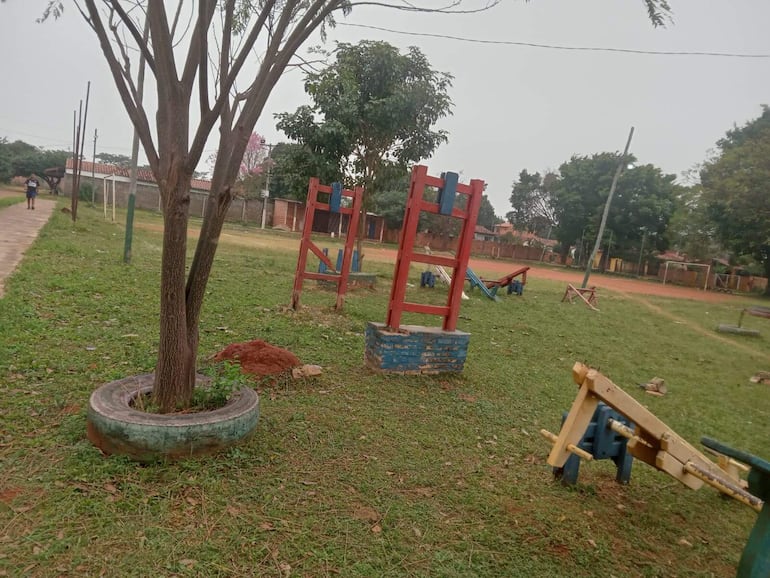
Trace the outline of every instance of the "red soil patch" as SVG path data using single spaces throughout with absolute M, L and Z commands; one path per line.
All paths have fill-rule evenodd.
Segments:
M 8 488 L 0 491 L 0 502 L 5 504 L 9 504 L 14 498 L 21 494 L 21 489 L 17 488 Z
M 253 341 L 231 344 L 215 355 L 214 360 L 219 361 L 228 360 L 239 361 L 242 372 L 257 375 L 271 375 L 280 373 L 294 367 L 301 365 L 301 361 L 290 351 L 274 346 L 261 340 L 253 340 Z

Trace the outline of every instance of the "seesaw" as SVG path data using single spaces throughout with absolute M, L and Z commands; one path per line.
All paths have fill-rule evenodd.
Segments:
M 573 379 L 579 386 L 579 390 L 558 436 L 545 430 L 540 432 L 553 443 L 547 462 L 555 468 L 563 468 L 568 459 L 573 455 L 583 459 L 594 459 L 593 454 L 579 447 L 601 401 L 635 426 L 630 427 L 613 419 L 606 420 L 609 428 L 627 439 L 626 449 L 630 455 L 670 475 L 689 488 L 697 490 L 705 483 L 759 512 L 759 516 L 744 550 L 738 569 L 738 578 L 767 578 L 770 574 L 770 507 L 766 504 L 770 496 L 770 463 L 755 456 L 728 447 L 708 438 L 703 438 L 702 444 L 719 457 L 725 469 L 721 468 L 680 437 L 663 422 L 601 373 L 577 362 L 572 369 Z M 748 468 L 748 491 L 736 476 L 739 470 Z

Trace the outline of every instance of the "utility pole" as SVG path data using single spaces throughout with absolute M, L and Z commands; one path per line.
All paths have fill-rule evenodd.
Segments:
M 647 229 L 646 227 L 643 227 L 643 235 L 640 252 L 639 260 L 637 268 L 637 276 L 642 277 L 641 269 L 643 256 L 644 247 L 646 239 Z
M 611 186 L 605 205 L 599 229 L 594 247 L 589 257 L 581 288 L 586 288 L 591 272 L 593 261 L 600 247 L 613 195 L 619 178 L 626 164 L 628 152 L 634 131 L 633 125 L 630 130 L 623 154 L 619 160 L 617 168 L 612 181 Z

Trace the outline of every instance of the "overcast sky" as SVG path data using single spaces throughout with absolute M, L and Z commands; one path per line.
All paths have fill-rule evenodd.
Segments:
M 651 163 L 678 175 L 704 160 L 725 131 L 760 115 L 762 103 L 770 104 L 770 58 L 735 58 L 712 56 L 652 55 L 554 49 L 463 42 L 446 38 L 451 36 L 490 41 L 511 41 L 577 47 L 621 48 L 651 51 L 683 51 L 770 54 L 770 0 L 671 0 L 674 22 L 662 30 L 650 26 L 642 0 L 503 0 L 495 9 L 475 15 L 416 15 L 375 8 L 357 9 L 330 32 L 328 39 L 354 43 L 363 39 L 384 40 L 403 48 L 415 44 L 426 54 L 434 69 L 453 74 L 454 114 L 440 123 L 451 137 L 426 163 L 433 174 L 452 170 L 488 182 L 488 196 L 500 217 L 509 211 L 510 187 L 521 169 L 536 171 L 554 169 L 573 155 L 622 150 L 631 125 L 637 127 L 631 149 L 641 163 Z M 94 128 L 98 130 L 97 151 L 130 155 L 132 130 L 94 36 L 68 1 L 64 17 L 57 22 L 35 23 L 47 0 L 8 0 L 0 6 L 0 136 L 49 148 L 71 149 L 73 112 L 85 95 L 87 80 L 92 82 L 85 151 L 91 157 Z M 274 114 L 306 103 L 301 72 L 295 68 L 280 80 L 256 129 L 273 143 L 285 139 L 275 128 Z M 376 26 L 405 32 L 436 34 L 445 38 L 423 37 L 348 26 L 342 23 Z M 467 0 L 467 6 L 478 6 L 479 0 Z M 315 37 L 305 47 L 320 43 Z

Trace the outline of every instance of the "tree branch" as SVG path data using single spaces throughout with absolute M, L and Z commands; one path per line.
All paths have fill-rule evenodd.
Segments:
M 252 48 L 255 43 L 264 24 L 269 14 L 275 5 L 276 0 L 267 0 L 256 22 L 250 32 L 240 51 L 234 60 L 226 79 L 222 84 L 222 90 L 214 104 L 206 115 L 201 117 L 200 123 L 192 142 L 190 149 L 190 159 L 198 159 L 201 155 L 209 134 L 223 107 L 230 97 L 230 91 Z
M 158 155 L 154 145 L 148 121 L 143 109 L 136 104 L 124 79 L 121 67 L 113 50 L 99 12 L 94 0 L 85 0 L 91 25 L 97 36 L 121 98 L 128 114 L 137 130 L 150 164 L 154 171 L 158 168 Z
M 151 53 L 147 44 L 143 42 L 141 33 L 136 27 L 130 17 L 120 4 L 119 0 L 103 0 L 105 4 L 113 10 L 119 15 L 121 20 L 128 29 L 137 44 L 138 48 L 144 53 L 145 59 L 147 64 L 152 71 L 155 76 L 156 74 L 154 55 Z M 87 5 L 92 3 L 87 1 Z
M 216 0 L 199 0 L 198 19 L 190 43 L 187 56 L 183 70 L 181 81 L 187 92 L 191 92 L 196 72 L 197 71 L 208 80 L 208 77 L 206 69 L 208 61 L 206 51 L 207 44 L 206 39 L 216 7 Z M 204 101 L 208 101 L 207 86 Z
M 487 11 L 501 3 L 502 0 L 493 0 L 489 2 L 484 6 L 480 8 L 464 10 L 455 10 L 454 7 L 462 4 L 461 0 L 458 0 L 443 8 L 429 8 L 412 5 L 403 5 L 393 4 L 371 0 L 363 0 L 359 2 L 352 2 L 349 6 L 373 6 L 409 12 L 428 13 L 455 14 L 472 14 Z

